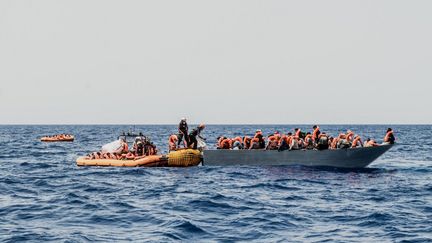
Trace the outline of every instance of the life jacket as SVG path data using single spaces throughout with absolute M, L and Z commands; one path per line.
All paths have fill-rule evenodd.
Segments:
M 220 148 L 223 149 L 230 149 L 232 145 L 232 140 L 228 138 L 223 140 L 222 141 L 220 144 Z

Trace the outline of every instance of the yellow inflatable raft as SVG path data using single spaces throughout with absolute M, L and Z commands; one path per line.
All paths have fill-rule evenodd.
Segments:
M 78 166 L 106 166 L 129 167 L 136 167 L 140 166 L 145 167 L 182 167 L 197 166 L 201 161 L 201 155 L 200 151 L 191 149 L 187 149 L 183 150 L 175 151 L 169 153 L 168 155 L 155 155 L 147 156 L 143 158 L 135 160 L 126 160 L 104 159 L 89 159 L 85 157 L 79 157 L 76 162 Z

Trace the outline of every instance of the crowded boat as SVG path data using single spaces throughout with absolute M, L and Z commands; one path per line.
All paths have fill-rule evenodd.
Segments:
M 43 137 L 41 139 L 42 142 L 62 142 L 66 141 L 69 142 L 74 141 L 74 136 L 70 134 L 58 134 L 56 135 L 45 136 Z
M 315 124 L 310 132 L 304 132 L 299 128 L 295 128 L 293 132 L 281 133 L 277 131 L 264 137 L 262 130 L 258 129 L 253 136 L 239 136 L 233 137 L 219 136 L 217 139 L 216 149 L 251 150 L 255 149 L 274 150 L 282 151 L 287 150 L 314 150 L 341 149 L 365 147 L 373 147 L 381 145 L 374 140 L 368 137 L 364 142 L 361 137 L 349 129 L 345 133 L 341 133 L 337 136 L 333 136 L 321 131 L 319 126 Z M 382 144 L 394 144 L 396 139 L 391 128 L 388 128 Z

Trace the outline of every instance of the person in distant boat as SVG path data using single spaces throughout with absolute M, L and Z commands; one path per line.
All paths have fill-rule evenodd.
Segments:
M 318 139 L 316 147 L 319 150 L 325 150 L 329 148 L 329 144 L 331 144 L 330 140 L 326 133 L 324 132 L 319 134 Z
M 363 147 L 363 144 L 360 136 L 359 135 L 355 135 L 354 138 L 354 139 L 352 143 L 351 148 L 362 147 Z
M 320 133 L 321 135 L 320 127 L 318 125 L 314 125 L 313 128 L 312 139 L 314 143 L 317 143 L 319 138 Z
M 197 149 L 198 143 L 197 137 L 198 137 L 203 140 L 205 139 L 200 136 L 200 135 L 203 130 L 204 130 L 205 126 L 204 124 L 200 124 L 197 128 L 193 129 L 191 133 L 188 135 L 187 144 L 188 147 L 193 149 Z
M 185 141 L 187 146 L 189 140 L 188 137 L 188 125 L 186 119 L 187 118 L 182 118 L 179 124 L 178 129 L 179 134 L 178 135 L 178 139 L 177 146 L 181 146 L 180 145 L 183 139 L 183 137 Z
M 390 128 L 388 128 L 386 134 L 384 138 L 384 143 L 387 144 L 394 144 L 396 139 L 395 138 L 393 132 L 394 131 Z
M 368 138 L 365 143 L 364 146 L 365 147 L 374 147 L 379 146 L 378 142 L 377 144 L 376 141 L 369 138 Z
M 176 134 L 172 134 L 169 138 L 168 142 L 169 146 L 169 151 L 175 151 L 177 149 L 178 135 Z

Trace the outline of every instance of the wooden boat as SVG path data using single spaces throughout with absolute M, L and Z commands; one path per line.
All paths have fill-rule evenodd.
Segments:
M 214 166 L 255 165 L 261 166 L 272 165 L 292 165 L 315 166 L 325 166 L 343 168 L 364 168 L 370 164 L 393 146 L 388 144 L 375 147 L 367 147 L 343 149 L 331 150 L 287 150 L 283 151 L 271 150 L 204 150 L 203 159 L 203 165 Z

